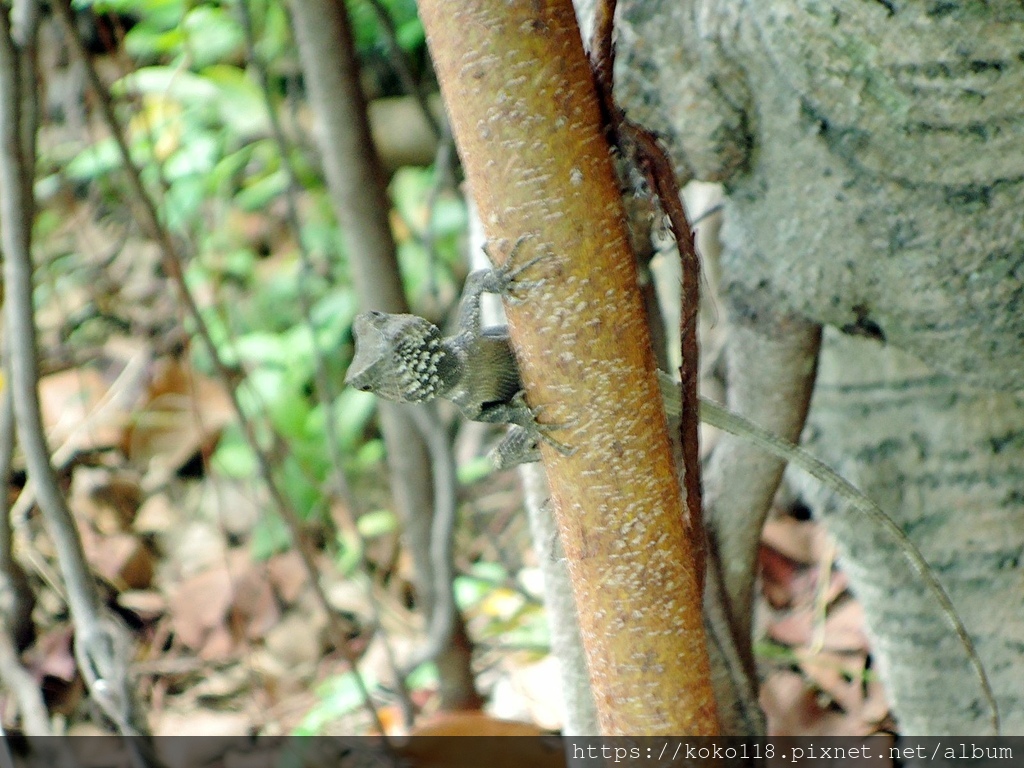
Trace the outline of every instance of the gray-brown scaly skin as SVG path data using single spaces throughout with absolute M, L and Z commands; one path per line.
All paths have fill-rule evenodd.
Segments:
M 357 316 L 353 325 L 356 347 L 354 358 L 346 376 L 346 383 L 392 401 L 404 403 L 426 402 L 439 397 L 452 401 L 468 419 L 481 422 L 516 425 L 491 453 L 492 462 L 500 469 L 539 460 L 539 439 L 546 439 L 534 413 L 525 401 L 517 365 L 504 328 L 480 328 L 480 298 L 483 293 L 508 294 L 513 278 L 520 270 L 483 270 L 472 273 L 467 280 L 458 314 L 458 331 L 446 338 L 435 325 L 419 316 L 368 311 Z

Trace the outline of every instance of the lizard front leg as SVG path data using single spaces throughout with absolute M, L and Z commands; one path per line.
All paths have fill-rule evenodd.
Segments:
M 480 297 L 485 293 L 493 293 L 515 304 L 523 300 L 521 295 L 538 284 L 541 280 L 523 280 L 521 276 L 536 264 L 550 256 L 544 253 L 519 264 L 522 246 L 532 235 L 523 235 L 517 239 L 501 264 L 491 269 L 478 270 L 470 274 L 465 284 L 458 314 L 458 334 L 453 341 L 453 346 L 464 351 L 466 360 L 465 391 L 453 399 L 470 419 L 491 423 L 503 423 L 513 425 L 506 436 L 490 454 L 492 462 L 498 470 L 540 460 L 539 442 L 543 439 L 565 455 L 571 450 L 550 437 L 548 433 L 564 426 L 542 424 L 537 417 L 540 409 L 532 409 L 526 402 L 516 362 L 504 330 L 480 329 Z M 496 259 L 489 245 L 485 244 L 483 248 L 494 263 Z
M 540 261 L 550 258 L 550 254 L 543 254 L 530 259 L 522 264 L 517 264 L 522 246 L 532 235 L 522 235 L 515 241 L 501 265 L 486 269 L 476 270 L 469 275 L 465 283 L 457 317 L 458 326 L 461 332 L 469 330 L 476 332 L 480 327 L 480 297 L 485 293 L 495 294 L 513 303 L 521 302 L 520 294 L 536 286 L 540 280 L 522 280 L 521 275 Z M 490 244 L 485 243 L 483 248 L 493 264 L 496 262 Z

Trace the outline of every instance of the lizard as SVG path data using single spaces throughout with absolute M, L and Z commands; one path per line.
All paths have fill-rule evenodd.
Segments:
M 473 271 L 467 279 L 457 314 L 457 331 L 447 338 L 436 325 L 419 316 L 371 311 L 358 314 L 352 323 L 356 349 L 345 379 L 347 384 L 391 401 L 406 403 L 428 402 L 439 397 L 453 402 L 468 419 L 488 423 L 513 425 L 506 436 L 489 454 L 497 470 L 541 460 L 540 441 L 547 442 L 563 455 L 572 455 L 575 449 L 559 443 L 549 434 L 565 425 L 541 423 L 537 418 L 542 408 L 531 408 L 527 402 L 506 328 L 481 326 L 481 296 L 491 292 L 513 302 L 520 300 L 517 293 L 538 281 L 521 281 L 520 275 L 546 256 L 542 255 L 516 267 L 514 261 L 521 242 L 519 238 L 502 267 Z M 702 395 L 699 400 L 699 417 L 703 422 L 748 441 L 814 477 L 895 542 L 933 597 L 965 650 L 998 724 L 998 709 L 981 660 L 950 599 L 919 550 L 885 511 L 824 463 L 802 449 Z M 657 371 L 667 418 L 677 418 L 681 410 L 678 385 L 667 373 Z
M 539 443 L 544 440 L 565 456 L 574 452 L 549 435 L 561 426 L 539 422 L 540 409 L 527 405 L 517 365 L 505 327 L 481 327 L 481 295 L 492 292 L 515 301 L 517 292 L 533 284 L 519 276 L 546 256 L 542 255 L 518 266 L 514 264 L 523 237 L 513 246 L 503 267 L 473 271 L 467 278 L 457 313 L 457 331 L 446 338 L 435 324 L 417 315 L 366 311 L 356 316 L 352 326 L 357 348 L 344 381 L 352 387 L 398 403 L 428 402 L 439 397 L 453 402 L 468 420 L 514 426 L 489 455 L 497 470 L 540 460 Z

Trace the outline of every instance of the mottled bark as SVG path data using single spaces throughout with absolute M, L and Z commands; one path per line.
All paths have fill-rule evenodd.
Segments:
M 832 334 L 824 345 L 818 382 L 805 437 L 809 449 L 826 458 L 847 478 L 893 515 L 933 566 L 976 644 L 999 704 L 1003 733 L 1024 733 L 1024 703 L 1020 683 L 1024 669 L 1024 594 L 1021 590 L 1024 543 L 1024 393 L 995 393 L 968 387 L 935 372 L 908 355 L 874 342 Z M 841 562 L 865 606 L 875 652 L 902 730 L 908 733 L 979 733 L 988 727 L 988 709 L 978 705 L 979 687 L 940 615 L 933 610 L 919 582 L 890 543 L 823 498 L 817 489 L 801 480 L 799 485 L 816 510 L 821 508 L 843 556 Z
M 1016 453 L 1024 410 L 1019 395 L 1024 367 L 1024 218 L 1024 8 L 1016 2 L 852 2 L 812 0 L 647 2 L 628 2 L 621 15 L 619 97 L 633 117 L 660 131 L 671 143 L 679 176 L 724 181 L 727 189 L 722 277 L 730 313 L 750 327 L 752 343 L 730 357 L 730 385 L 764 395 L 750 409 L 769 409 L 777 381 L 756 381 L 766 350 L 789 339 L 778 319 L 795 318 L 877 340 L 869 352 L 829 354 L 821 373 L 827 383 L 814 404 L 812 442 L 897 519 L 932 562 L 969 628 L 995 685 L 1006 732 L 1024 732 L 1019 694 L 1001 680 L 1021 679 L 1021 592 L 1005 585 L 1020 584 L 1024 500 Z M 990 717 L 958 645 L 893 553 L 885 550 L 872 531 L 840 514 L 829 517 L 868 618 L 902 729 L 911 734 L 984 732 Z M 774 473 L 748 464 L 733 470 L 759 491 L 738 501 L 770 498 Z M 918 357 L 929 367 L 909 374 L 878 346 L 880 341 Z M 732 604 L 744 603 L 750 580 L 729 586 Z M 720 536 L 732 535 L 716 511 L 711 518 Z M 718 493 L 735 493 L 726 477 Z

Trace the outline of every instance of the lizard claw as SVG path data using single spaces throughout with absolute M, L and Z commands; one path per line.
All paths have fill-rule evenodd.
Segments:
M 494 268 L 492 272 L 494 282 L 493 289 L 504 297 L 511 303 L 522 303 L 525 299 L 522 295 L 542 284 L 544 279 L 530 280 L 522 280 L 520 276 L 539 262 L 553 258 L 553 254 L 544 253 L 521 264 L 516 263 L 520 249 L 523 243 L 534 236 L 533 234 L 523 234 L 515 241 L 501 265 Z M 494 264 L 496 261 L 489 243 L 485 243 L 482 248 Z
M 575 454 L 577 449 L 552 438 L 551 433 L 570 427 L 576 423 L 576 417 L 568 421 L 555 423 L 540 421 L 540 416 L 547 406 L 541 405 L 531 408 L 525 401 L 525 391 L 521 390 L 513 397 L 511 402 L 513 406 L 520 407 L 530 414 L 532 423 L 525 428 L 535 430 L 537 437 L 551 446 L 562 456 L 569 457 Z

